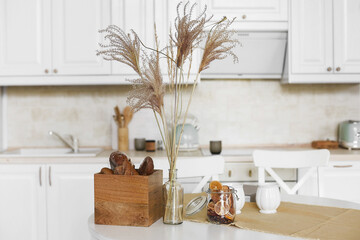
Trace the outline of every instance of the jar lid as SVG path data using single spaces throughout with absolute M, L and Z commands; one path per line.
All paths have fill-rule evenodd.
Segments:
M 204 196 L 198 196 L 190 201 L 187 205 L 185 209 L 186 215 L 189 216 L 194 214 L 200 211 L 206 204 L 207 198 Z

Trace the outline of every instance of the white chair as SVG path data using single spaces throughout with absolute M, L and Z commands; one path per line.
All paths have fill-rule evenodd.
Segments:
M 214 156 L 204 157 L 203 156 L 197 157 L 179 157 L 176 164 L 177 172 L 177 177 L 181 182 L 181 179 L 189 178 L 202 177 L 201 181 L 199 182 L 193 190 L 192 193 L 200 193 L 209 180 L 219 180 L 219 174 L 224 174 L 224 158 L 219 155 Z M 167 158 L 153 158 L 155 169 L 163 169 L 163 177 L 168 180 L 169 172 L 169 164 Z
M 317 170 L 318 196 L 322 196 L 321 187 L 321 171 L 319 167 L 327 166 L 329 161 L 330 153 L 328 150 L 323 149 L 321 150 L 295 151 L 279 151 L 257 150 L 253 151 L 253 158 L 255 166 L 258 167 L 258 183 L 261 184 L 265 183 L 265 171 L 269 173 L 280 186 L 284 190 L 289 194 L 295 194 L 298 190 L 311 175 Z M 291 188 L 276 174 L 272 168 L 309 168 L 305 174 L 301 177 L 295 185 Z

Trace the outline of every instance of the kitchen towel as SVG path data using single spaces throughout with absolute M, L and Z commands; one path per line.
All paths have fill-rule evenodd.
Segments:
M 255 202 L 246 202 L 241 214 L 236 215 L 235 220 L 231 225 L 244 229 L 302 238 L 313 239 L 360 239 L 360 210 L 347 209 L 341 208 L 316 206 L 312 205 L 298 204 L 287 202 L 281 202 L 280 206 L 275 214 L 261 214 Z M 185 220 L 204 223 L 208 223 L 206 213 L 206 206 L 201 211 L 194 215 L 190 216 L 185 216 Z M 189 201 L 195 197 L 203 194 L 185 194 L 185 207 Z

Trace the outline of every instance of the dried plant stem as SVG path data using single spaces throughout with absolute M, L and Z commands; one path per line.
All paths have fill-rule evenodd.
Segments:
M 157 125 L 159 129 L 161 136 L 163 142 L 165 147 L 166 153 L 168 160 L 169 162 L 169 155 L 170 157 L 168 149 L 166 145 L 166 142 L 164 136 L 165 134 L 163 132 L 161 127 L 155 110 L 153 110 L 154 115 L 156 120 Z M 160 117 L 162 118 L 161 115 Z
M 183 138 L 182 137 L 184 127 L 186 118 L 187 118 L 188 111 L 191 103 L 193 94 L 194 94 L 195 88 L 196 88 L 199 76 L 200 73 L 197 73 L 190 96 L 187 107 L 186 108 L 185 114 L 184 115 L 184 119 L 182 125 L 179 139 Z M 180 144 L 178 144 L 177 147 L 176 155 L 178 155 L 178 151 L 179 151 Z
M 153 51 L 157 53 L 165 56 L 166 58 L 167 59 L 173 61 L 175 64 L 176 62 L 176 61 L 166 54 L 161 51 L 158 50 L 147 46 L 139 39 L 140 44 L 145 48 L 149 50 Z
M 171 161 L 172 157 L 171 152 L 170 146 L 171 148 L 171 143 L 169 137 L 169 132 L 167 124 L 165 115 L 163 114 L 160 115 L 162 122 L 162 124 L 164 129 L 164 133 L 166 141 L 164 142 L 165 148 L 167 152 L 168 162 L 169 160 L 169 166 L 171 166 Z M 162 106 L 162 113 L 164 113 L 164 110 Z

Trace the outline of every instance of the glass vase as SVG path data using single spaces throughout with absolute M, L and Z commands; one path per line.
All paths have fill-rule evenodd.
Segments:
M 184 192 L 183 188 L 179 182 L 177 182 L 177 169 L 173 170 L 169 170 L 169 181 L 168 181 L 163 185 L 164 203 L 164 208 L 163 223 L 166 224 L 173 224 L 171 225 L 181 224 L 183 221 L 183 210 Z

